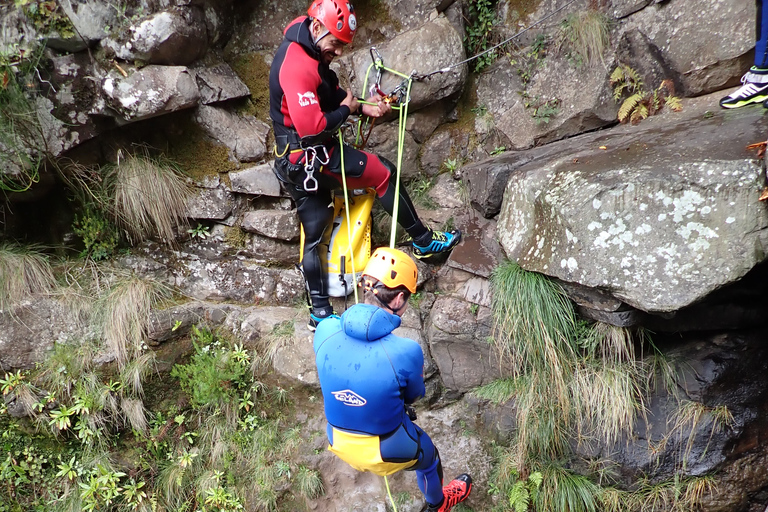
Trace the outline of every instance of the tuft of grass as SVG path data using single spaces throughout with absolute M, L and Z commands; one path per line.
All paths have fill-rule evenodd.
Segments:
M 103 312 L 103 337 L 108 347 L 114 354 L 119 366 L 122 370 L 127 362 L 140 356 L 142 352 L 148 318 L 152 307 L 168 296 L 168 289 L 156 282 L 141 278 L 135 275 L 119 276 L 107 294 L 102 299 L 101 308 Z
M 486 399 L 497 405 L 507 401 L 516 395 L 519 391 L 518 383 L 513 379 L 499 379 L 477 388 L 472 393 L 480 398 Z
M 136 432 L 143 433 L 147 431 L 148 422 L 147 419 L 147 412 L 141 399 L 127 398 L 124 397 L 121 401 L 121 410 L 127 424 Z
M 319 473 L 317 471 L 302 465 L 300 465 L 296 477 L 296 484 L 298 492 L 304 497 L 308 499 L 314 499 L 325 494 L 324 485 Z
M 544 510 L 578 512 L 597 512 L 601 491 L 599 487 L 584 476 L 576 474 L 556 464 L 550 464 L 542 471 L 543 479 L 540 491 L 536 496 L 535 505 L 536 510 Z
M 2 244 L 0 248 L 0 311 L 10 310 L 16 304 L 35 294 L 49 294 L 55 289 L 55 279 L 49 261 L 44 255 L 37 251 L 16 245 Z
M 177 227 L 186 227 L 186 204 L 190 191 L 185 179 L 174 163 L 164 158 L 151 158 L 147 155 L 131 155 L 105 170 L 105 180 L 113 202 L 114 215 L 119 225 L 128 232 L 132 241 L 137 242 L 153 237 L 159 238 L 164 244 L 171 245 L 175 242 Z
M 431 210 L 435 209 L 437 205 L 434 200 L 430 197 L 429 192 L 435 184 L 434 179 L 424 176 L 415 179 L 408 183 L 407 186 L 408 192 L 413 201 L 424 208 Z
M 155 351 L 148 351 L 131 360 L 125 366 L 120 373 L 120 379 L 126 389 L 130 391 L 133 396 L 143 397 L 143 383 L 144 379 L 150 372 L 153 369 L 156 359 Z
M 724 405 L 713 407 L 709 407 L 702 403 L 683 399 L 679 404 L 678 409 L 672 419 L 673 426 L 667 435 L 668 438 L 679 433 L 682 439 L 687 439 L 681 452 L 683 470 L 687 467 L 696 436 L 697 428 L 711 422 L 709 441 L 715 433 L 725 430 L 733 424 L 734 418 L 728 407 Z M 706 454 L 706 447 L 702 456 Z
M 576 316 L 572 305 L 562 288 L 542 275 L 525 271 L 514 262 L 506 261 L 496 268 L 491 277 L 493 292 L 492 310 L 494 314 L 493 344 L 501 359 L 511 361 L 513 374 L 518 376 L 527 373 L 551 376 L 555 393 L 560 397 L 566 393 L 566 377 L 574 368 L 576 351 L 572 342 L 576 326 Z
M 578 64 L 586 64 L 591 65 L 600 62 L 604 62 L 603 55 L 609 43 L 609 36 L 610 20 L 606 15 L 599 11 L 592 9 L 586 9 L 568 15 L 560 26 L 558 37 L 560 51 L 575 58 Z

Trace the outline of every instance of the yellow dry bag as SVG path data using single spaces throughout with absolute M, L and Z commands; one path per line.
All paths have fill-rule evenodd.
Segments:
M 354 270 L 359 274 L 365 267 L 371 255 L 371 229 L 372 225 L 371 214 L 376 192 L 371 189 L 351 191 L 349 209 L 349 217 L 351 225 L 351 230 L 347 229 L 347 213 L 344 208 L 344 199 L 342 195 L 337 195 L 334 199 L 334 217 L 328 241 L 327 266 L 329 289 L 329 295 L 333 297 L 343 297 L 352 293 L 356 284 L 353 272 L 353 260 L 354 256 Z M 302 228 L 301 232 L 300 253 L 303 259 L 304 247 L 304 232 Z M 350 230 L 352 239 L 350 243 L 348 234 Z

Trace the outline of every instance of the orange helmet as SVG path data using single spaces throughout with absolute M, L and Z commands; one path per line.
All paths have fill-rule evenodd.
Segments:
M 307 11 L 309 16 L 318 20 L 338 39 L 347 44 L 351 43 L 357 28 L 357 21 L 354 12 L 354 8 L 351 3 L 345 0 L 314 0 Z
M 375 250 L 363 271 L 363 275 L 367 275 L 378 280 L 388 288 L 393 289 L 399 286 L 405 286 L 411 293 L 415 293 L 417 284 L 418 272 L 417 268 L 413 260 L 405 253 L 399 250 L 386 247 L 382 247 Z

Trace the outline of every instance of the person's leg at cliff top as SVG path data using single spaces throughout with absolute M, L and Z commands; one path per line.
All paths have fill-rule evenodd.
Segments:
M 768 109 L 768 10 L 763 9 L 763 0 L 756 0 L 757 11 L 755 57 L 753 66 L 742 78 L 743 85 L 734 92 L 720 100 L 720 106 L 727 109 L 736 108 L 755 103 L 762 103 Z

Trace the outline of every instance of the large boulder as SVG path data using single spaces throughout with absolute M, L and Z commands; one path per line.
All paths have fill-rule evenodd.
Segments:
M 171 65 L 188 65 L 206 53 L 208 41 L 206 24 L 202 11 L 196 7 L 186 6 L 156 13 L 129 28 L 126 35 L 118 41 L 114 39 L 104 39 L 101 44 L 111 50 L 117 58 L 128 61 L 138 60 L 152 64 Z
M 756 11 L 754 3 L 740 0 L 721 0 L 713 12 L 710 0 L 673 0 L 647 6 L 624 20 L 621 30 L 638 30 L 653 42 L 654 48 L 650 55 L 660 55 L 676 73 L 681 75 L 685 95 L 691 96 L 712 92 L 734 84 L 752 63 L 750 51 L 755 45 L 755 23 Z M 713 15 L 702 16 L 705 11 Z
M 113 70 L 102 82 L 102 91 L 108 107 L 117 113 L 119 122 L 134 122 L 196 106 L 200 98 L 200 93 L 194 78 L 185 66 L 163 66 L 151 65 L 131 72 L 125 76 Z
M 440 16 L 414 30 L 403 33 L 378 47 L 386 67 L 408 75 L 412 71 L 424 74 L 456 64 L 465 58 L 462 37 L 444 16 Z M 460 92 L 468 75 L 466 65 L 461 65 L 431 79 L 414 82 L 411 91 L 411 101 L 409 110 L 414 111 Z M 368 68 L 372 62 L 369 48 L 364 48 L 340 59 L 343 71 L 349 77 L 353 92 L 362 91 Z M 385 72 L 382 77 L 381 88 L 388 93 L 403 82 L 402 77 Z M 376 74 L 373 70 L 368 82 L 369 87 Z
M 713 291 L 740 278 L 765 258 L 768 251 L 768 211 L 758 198 L 765 183 L 763 168 L 745 148 L 748 143 L 763 139 L 768 123 L 758 110 L 745 110 L 737 113 L 703 116 L 706 109 L 717 109 L 715 97 L 704 98 L 680 114 L 669 114 L 644 121 L 639 127 L 624 126 L 608 134 L 591 134 L 567 141 L 513 173 L 507 185 L 498 227 L 498 236 L 508 256 L 528 270 L 539 272 L 567 281 L 605 290 L 632 306 L 647 312 L 672 312 L 699 301 Z
M 251 93 L 247 87 L 227 63 L 219 63 L 211 66 L 200 66 L 192 69 L 196 78 L 201 97 L 200 102 L 207 105 L 208 104 L 246 97 Z

